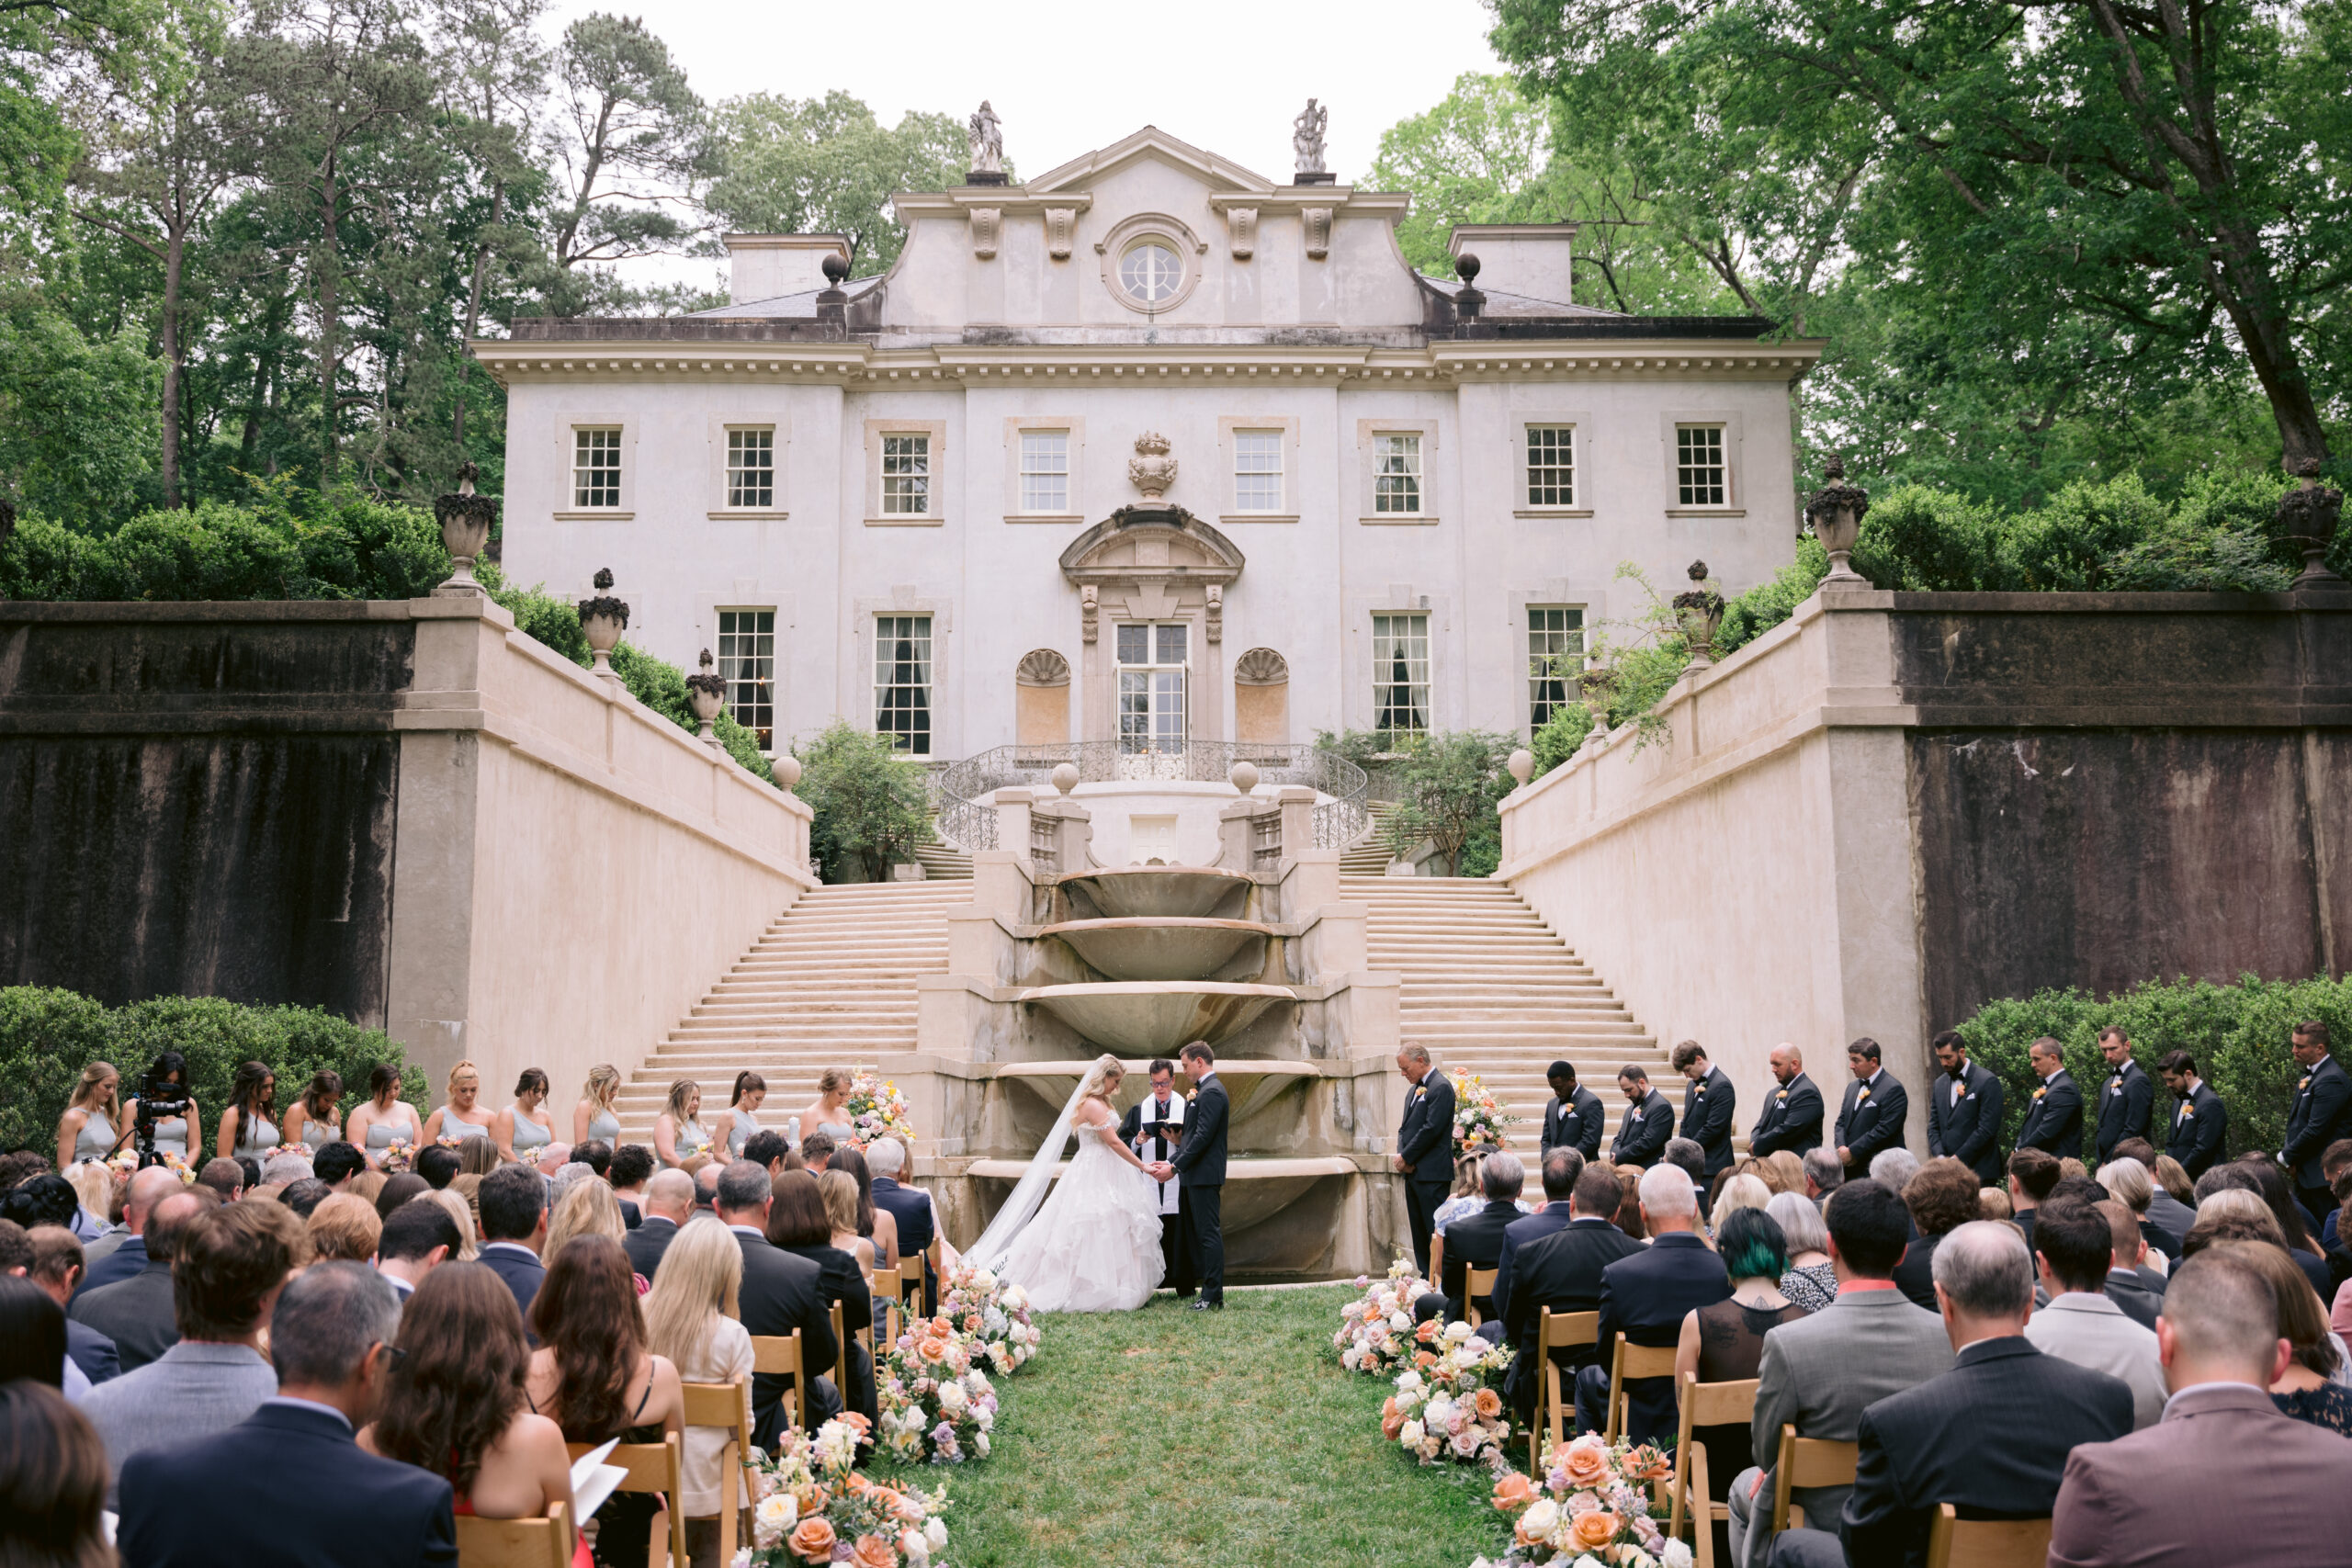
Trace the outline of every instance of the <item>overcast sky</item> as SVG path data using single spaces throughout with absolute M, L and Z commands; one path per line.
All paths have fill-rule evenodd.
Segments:
M 667 0 L 640 11 L 708 101 L 763 90 L 800 98 L 840 87 L 863 99 L 888 124 L 910 107 L 967 117 L 985 96 L 1002 120 L 1005 152 L 1022 175 L 1036 175 L 1150 124 L 1281 183 L 1291 175 L 1290 123 L 1312 95 L 1329 107 L 1328 165 L 1347 181 L 1363 174 L 1387 125 L 1440 102 L 1461 72 L 1499 69 L 1484 39 L 1492 18 L 1482 0 L 1368 0 L 1311 6 L 1295 0 L 1206 0 L 1109 5 L 1101 0 L 1026 0 L 1014 6 L 927 0 L 760 6 L 737 0 Z M 641 7 L 608 0 L 559 0 L 549 32 L 596 8 L 638 15 Z M 653 264 L 661 276 L 679 276 L 678 264 Z M 695 263 L 687 271 L 699 277 L 712 264 Z

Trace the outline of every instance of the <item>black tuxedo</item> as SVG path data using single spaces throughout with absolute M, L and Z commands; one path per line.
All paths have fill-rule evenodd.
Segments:
M 499 1277 L 514 1296 L 527 1331 L 536 1293 L 546 1277 L 542 1261 L 526 1249 L 517 1252 L 523 1243 L 485 1241 L 477 1259 Z
M 665 1217 L 648 1213 L 638 1228 L 626 1233 L 622 1243 L 634 1271 L 650 1281 L 654 1279 L 660 1263 L 679 1230 L 677 1223 Z
M 2136 1062 L 2128 1058 L 2120 1068 L 2110 1071 L 2099 1092 L 2095 1147 L 2101 1164 L 2109 1159 L 2116 1145 L 2126 1139 L 2149 1139 L 2154 1098 L 2154 1083 Z
M 871 1179 L 871 1196 L 876 1207 L 892 1214 L 896 1223 L 899 1257 L 903 1258 L 924 1253 L 934 1238 L 933 1212 L 929 1194 L 922 1189 L 906 1186 L 895 1179 L 876 1176 Z M 926 1257 L 924 1266 L 923 1306 L 926 1313 L 936 1310 L 937 1278 Z
M 1692 1232 L 1669 1232 L 1654 1237 L 1648 1246 L 1611 1265 L 1603 1271 L 1599 1306 L 1599 1354 L 1595 1362 L 1578 1374 L 1577 1402 L 1580 1424 L 1598 1430 L 1603 1424 L 1613 1340 L 1619 1334 L 1634 1346 L 1671 1347 L 1677 1343 L 1684 1317 L 1692 1310 L 1728 1299 L 1733 1290 L 1722 1258 Z M 1633 1441 L 1672 1444 L 1678 1428 L 1672 1378 L 1659 1377 L 1628 1381 L 1626 1428 Z
M 1546 1107 L 1538 1155 L 1546 1156 L 1555 1146 L 1576 1149 L 1589 1164 L 1598 1158 L 1606 1116 L 1603 1105 L 1595 1092 L 1579 1084 L 1566 1101 L 1555 1094 Z
M 1704 1156 L 1704 1174 L 1709 1179 L 1732 1165 L 1736 1091 L 1722 1069 L 1712 1066 L 1702 1078 L 1687 1084 L 1679 1135 L 1701 1145 Z
M 2290 1111 L 2281 1151 L 2298 1194 L 2315 1216 L 2323 1216 L 2334 1205 L 2322 1168 L 2323 1151 L 2335 1141 L 2352 1136 L 2352 1077 L 2330 1054 L 2302 1076 Z
M 1445 1076 L 1432 1067 L 1418 1084 L 1408 1089 L 1398 1132 L 1397 1153 L 1406 1165 L 1404 1176 L 1409 1227 L 1417 1267 L 1426 1277 L 1435 1210 L 1444 1201 L 1453 1179 L 1455 1094 Z
M 1835 1131 L 1836 1145 L 1849 1151 L 1844 1172 L 1848 1180 L 1865 1178 L 1871 1159 L 1884 1149 L 1902 1145 L 1908 1095 L 1900 1081 L 1883 1068 L 1871 1080 L 1852 1079 L 1847 1085 Z
M 1953 1100 L 1954 1077 L 1949 1074 L 1940 1077 L 1930 1086 L 1928 1144 L 1931 1157 L 1954 1157 L 1970 1167 L 1984 1186 L 2005 1186 L 2005 1167 L 1998 1143 L 2002 1123 L 2006 1091 L 1999 1077 L 1972 1059 L 1964 1064 L 1958 1077 L 1959 1099 Z
M 1566 1227 L 1514 1251 L 1505 1329 L 1516 1354 L 1506 1382 L 1506 1393 L 1522 1419 L 1531 1419 L 1540 1390 L 1540 1371 L 1533 1351 L 1544 1307 L 1557 1312 L 1596 1312 L 1600 1308 L 1603 1271 L 1615 1261 L 1643 1252 L 1645 1247 L 1610 1220 L 1585 1218 L 1574 1220 Z M 1593 1360 L 1596 1351 L 1590 1347 L 1575 1347 L 1555 1352 L 1555 1359 L 1568 1375 Z
M 1619 1130 L 1612 1140 L 1610 1157 L 1614 1165 L 1634 1164 L 1647 1168 L 1657 1164 L 1673 1134 L 1674 1114 L 1670 1103 L 1654 1087 L 1638 1104 L 1630 1104 L 1622 1114 Z
M 2017 1148 L 2039 1148 L 2059 1158 L 2080 1158 L 2082 1151 L 2084 1111 L 2081 1094 L 2066 1070 L 2062 1068 L 2051 1075 L 2030 1098 L 2018 1137 Z
M 1777 1084 L 1766 1094 L 1763 1111 L 1751 1133 L 1750 1152 L 1759 1157 L 1785 1149 L 1801 1156 L 1821 1145 L 1825 1110 L 1824 1099 L 1808 1076 L 1800 1071 L 1784 1085 Z
M 804 1364 L 811 1368 L 831 1366 L 840 1349 L 832 1330 L 820 1265 L 770 1245 L 764 1238 L 735 1230 L 745 1264 L 739 1299 L 739 1318 L 747 1331 L 756 1337 L 788 1337 L 797 1329 L 801 1332 Z M 772 1450 L 779 1435 L 782 1394 L 792 1385 L 789 1374 L 755 1374 L 752 1382 L 753 1442 Z M 837 1398 L 828 1383 L 812 1377 L 813 1387 L 803 1393 L 800 1416 L 811 1433 Z
M 1513 1201 L 1489 1199 L 1477 1212 L 1459 1214 L 1451 1220 L 1444 1236 L 1444 1251 L 1441 1286 L 1447 1298 L 1448 1321 L 1466 1319 L 1468 1303 L 1466 1277 L 1469 1267 L 1498 1268 L 1508 1225 L 1523 1218 Z M 1491 1319 L 1496 1315 L 1491 1296 L 1477 1299 L 1482 1318 Z
M 2227 1107 L 2209 1083 L 2199 1078 L 2174 1109 L 2164 1151 L 2179 1162 L 2192 1182 L 2224 1156 L 2228 1121 Z
M 228 1562 L 245 1568 L 402 1568 L 458 1562 L 450 1482 L 427 1471 L 362 1451 L 346 1422 L 323 1410 L 272 1402 L 262 1404 L 243 1422 L 182 1447 L 146 1450 L 127 1458 L 120 1475 L 119 1545 L 123 1568 L 210 1568 Z
M 1175 1130 L 1172 1134 L 1167 1130 L 1171 1124 L 1160 1110 L 1155 1094 L 1147 1093 L 1146 1098 L 1129 1110 L 1121 1120 L 1118 1135 L 1123 1143 L 1132 1148 L 1140 1137 L 1146 1139 L 1148 1146 L 1137 1153 L 1146 1165 L 1169 1158 L 1181 1142 L 1182 1120 L 1173 1123 Z M 1173 1286 L 1182 1272 L 1182 1247 L 1180 1185 L 1178 1213 L 1161 1215 L 1160 1244 L 1163 1258 L 1163 1279 Z M 1181 1103 L 1171 1091 L 1170 1111 L 1177 1111 Z
M 1221 1190 L 1227 1178 L 1229 1098 L 1220 1079 L 1213 1072 L 1201 1078 L 1192 1098 L 1180 1145 L 1168 1162 L 1176 1168 L 1180 1185 L 1179 1224 L 1184 1245 L 1185 1273 L 1175 1282 L 1181 1294 L 1197 1283 L 1203 1302 L 1221 1306 L 1224 1261 L 1221 1219 Z
M 1532 1213 L 1518 1217 L 1505 1227 L 1494 1292 L 1494 1318 L 1507 1322 L 1513 1282 L 1514 1261 L 1520 1250 L 1566 1227 L 1571 1219 L 1569 1200 L 1563 1199 L 1548 1202 Z

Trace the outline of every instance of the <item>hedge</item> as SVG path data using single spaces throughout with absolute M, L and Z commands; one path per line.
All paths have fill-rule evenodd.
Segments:
M 2267 981 L 2247 975 L 2233 986 L 2199 980 L 2150 981 L 2104 999 L 2077 989 L 2044 990 L 2028 998 L 1994 1000 L 1957 1028 L 1973 1057 L 2002 1077 L 2007 1089 L 2003 1146 L 2012 1145 L 2035 1080 L 2028 1064 L 2028 1046 L 2045 1034 L 2063 1042 L 2065 1065 L 2085 1092 L 2087 1118 L 2095 1118 L 2096 1095 L 2109 1073 L 2097 1044 L 2098 1031 L 2111 1022 L 2126 1029 L 2140 1066 L 2154 1078 L 2157 1060 L 2175 1048 L 2188 1051 L 2229 1109 L 2228 1152 L 2277 1149 L 2283 1141 L 2287 1112 L 2301 1070 L 2288 1053 L 2291 1025 L 2308 1019 L 2325 1021 L 2336 1039 L 2352 1041 L 2352 978 Z M 2153 1140 L 2162 1148 L 2171 1104 L 2159 1081 Z M 2086 1152 L 2089 1151 L 2096 1121 L 2086 1120 Z
M 96 1059 L 112 1063 L 122 1076 L 122 1099 L 134 1095 L 138 1079 L 163 1050 L 176 1050 L 186 1057 L 209 1148 L 238 1066 L 249 1060 L 264 1061 L 276 1070 L 280 1110 L 293 1103 L 318 1068 L 333 1068 L 345 1082 L 345 1111 L 364 1099 L 368 1075 L 379 1062 L 403 1066 L 402 1097 L 424 1110 L 429 1087 L 386 1034 L 312 1008 L 243 1005 L 209 998 L 161 998 L 114 1008 L 68 990 L 31 987 L 0 987 L 0 1148 L 53 1151 L 56 1127 L 85 1066 Z

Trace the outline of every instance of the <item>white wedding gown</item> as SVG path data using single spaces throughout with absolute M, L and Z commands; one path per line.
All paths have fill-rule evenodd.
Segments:
M 1031 1221 L 1013 1237 L 996 1271 L 1024 1289 L 1033 1310 L 1046 1312 L 1132 1311 L 1143 1305 L 1161 1282 L 1164 1270 L 1156 1185 L 1146 1173 L 1125 1163 L 1113 1146 L 1119 1130 L 1114 1122 L 1097 1128 L 1080 1122 L 1071 1129 L 1079 1144 L 1077 1154 Z

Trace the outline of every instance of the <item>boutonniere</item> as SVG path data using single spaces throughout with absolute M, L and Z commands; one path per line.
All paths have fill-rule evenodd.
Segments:
M 1789 1098 L 1789 1092 L 1787 1089 L 1782 1089 L 1778 1092 L 1778 1099 L 1784 1101 Z
M 2033 1092 L 2032 1099 L 2039 1100 L 2044 1097 L 2048 1091 L 2046 1087 L 2037 1088 Z
M 2308 1088 L 2312 1080 L 2308 1075 L 2298 1082 L 2298 1093 Z
M 1189 1105 L 1196 1100 L 1197 1097 L 1197 1090 L 1188 1092 L 1184 1098 L 1185 1103 Z
M 1702 1097 L 1706 1091 L 1703 1088 L 1694 1088 L 1692 1094 L 1693 1098 Z
M 1870 1097 L 1869 1089 L 1864 1089 L 1858 1095 L 1856 1103 L 1858 1107 L 1864 1104 L 1868 1103 Z

